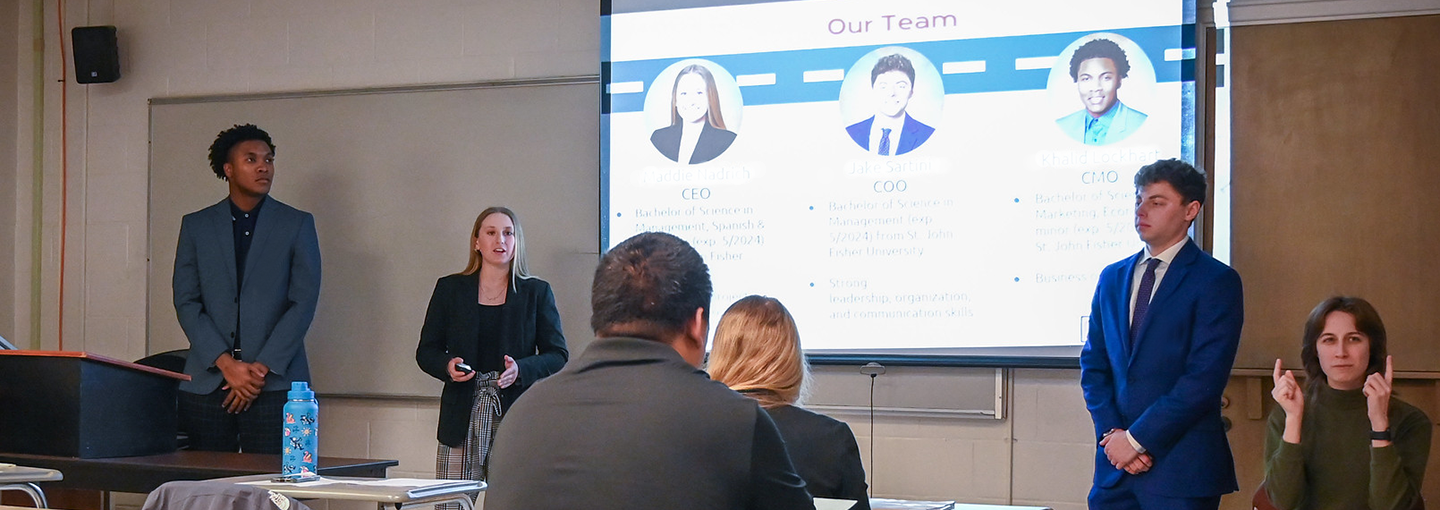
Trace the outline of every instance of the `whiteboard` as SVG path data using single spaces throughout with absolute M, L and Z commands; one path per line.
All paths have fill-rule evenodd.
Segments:
M 151 99 L 149 163 L 147 353 L 189 347 L 174 313 L 171 279 L 181 217 L 226 198 L 228 187 L 209 170 L 206 154 L 217 133 L 235 124 L 253 123 L 270 133 L 276 146 L 276 168 L 271 197 L 314 215 L 321 247 L 322 287 L 318 309 L 306 340 L 314 388 L 326 394 L 393 396 L 438 396 L 441 384 L 418 369 L 413 356 L 435 279 L 464 269 L 469 251 L 469 228 L 484 207 L 503 204 L 517 211 L 524 231 L 531 273 L 552 283 L 573 357 L 589 342 L 589 289 L 599 250 L 599 90 L 596 76 L 425 87 L 303 93 Z

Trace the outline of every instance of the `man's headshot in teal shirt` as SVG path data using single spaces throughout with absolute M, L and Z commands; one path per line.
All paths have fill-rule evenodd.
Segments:
M 1130 64 L 1123 49 L 1113 41 L 1106 39 L 1093 39 L 1076 49 L 1070 61 L 1070 75 L 1076 85 L 1083 108 L 1056 121 L 1060 128 L 1069 136 L 1087 145 L 1105 145 L 1125 139 L 1145 122 L 1147 115 L 1124 104 L 1118 97 L 1119 90 L 1130 70 Z

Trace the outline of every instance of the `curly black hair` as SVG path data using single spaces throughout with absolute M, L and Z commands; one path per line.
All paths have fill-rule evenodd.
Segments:
M 1070 62 L 1070 75 L 1073 80 L 1078 80 L 1078 68 L 1083 61 L 1096 58 L 1106 58 L 1112 61 L 1118 74 L 1122 78 L 1126 78 L 1131 67 L 1124 50 L 1116 43 L 1107 39 L 1094 39 L 1082 45 L 1076 49 Z
M 265 142 L 270 148 L 272 156 L 276 148 L 269 134 L 252 123 L 243 125 L 235 125 L 231 128 L 220 132 L 210 147 L 208 156 L 211 168 L 219 179 L 226 180 L 224 165 L 229 161 L 230 151 L 235 145 L 245 141 L 256 140 Z

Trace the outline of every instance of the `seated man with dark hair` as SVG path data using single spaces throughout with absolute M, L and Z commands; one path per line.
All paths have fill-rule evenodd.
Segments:
M 1076 85 L 1083 108 L 1056 121 L 1060 128 L 1069 136 L 1087 145 L 1105 145 L 1123 140 L 1139 129 L 1149 116 L 1128 106 L 1118 99 L 1118 92 L 1131 67 L 1124 51 L 1118 44 L 1107 39 L 1094 39 L 1077 48 L 1070 61 L 1070 74 Z
M 712 286 L 705 261 L 687 242 L 667 233 L 642 233 L 607 251 L 596 271 L 592 288 L 592 325 L 597 337 L 580 357 L 546 380 L 538 383 L 514 404 L 501 424 L 494 443 L 485 504 L 488 510 L 525 509 L 808 509 L 814 506 L 791 462 L 774 422 L 755 402 L 710 379 L 699 368 L 705 355 Z

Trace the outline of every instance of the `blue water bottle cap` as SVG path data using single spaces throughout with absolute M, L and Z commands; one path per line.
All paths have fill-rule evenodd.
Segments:
M 314 400 L 314 392 L 308 388 L 308 383 L 304 381 L 293 381 L 291 389 L 288 393 L 288 398 L 292 400 Z

